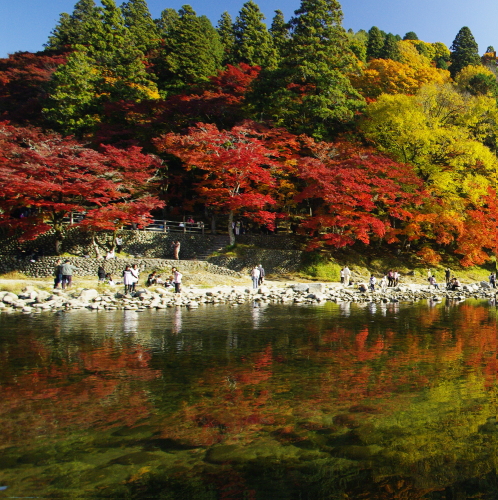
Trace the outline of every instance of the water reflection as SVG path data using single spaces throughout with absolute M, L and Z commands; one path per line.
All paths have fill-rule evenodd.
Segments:
M 468 300 L 410 304 L 327 304 L 322 307 L 280 306 L 259 302 L 236 307 L 103 312 L 73 311 L 57 315 L 19 316 L 0 315 L 0 382 L 1 386 L 0 417 L 3 455 L 0 459 L 0 484 L 9 486 L 11 496 L 74 496 L 85 490 L 89 497 L 102 490 L 109 498 L 219 498 L 230 484 L 231 498 L 265 498 L 269 487 L 278 489 L 280 498 L 329 498 L 332 490 L 337 498 L 449 498 L 495 498 L 495 457 L 498 450 L 497 397 L 497 317 L 495 304 Z

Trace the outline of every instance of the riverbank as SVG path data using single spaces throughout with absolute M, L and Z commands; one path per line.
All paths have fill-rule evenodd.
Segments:
M 313 304 L 328 302 L 376 302 L 380 303 L 415 302 L 422 300 L 440 301 L 444 299 L 461 301 L 471 297 L 496 301 L 498 290 L 490 288 L 487 282 L 467 284 L 457 291 L 438 290 L 426 285 L 412 284 L 401 285 L 383 290 L 360 292 L 355 285 L 346 286 L 336 283 L 280 283 L 270 282 L 254 290 L 246 285 L 220 285 L 207 288 L 201 288 L 197 286 L 185 286 L 181 294 L 175 294 L 172 287 L 167 288 L 159 286 L 139 289 L 131 294 L 124 294 L 119 287 L 78 288 L 67 290 L 45 290 L 29 284 L 19 294 L 6 290 L 0 292 L 0 313 L 36 313 L 84 308 L 97 311 L 112 310 L 128 310 L 165 309 L 173 307 L 197 308 L 204 305 L 215 304 L 227 304 L 233 306 L 250 302 Z

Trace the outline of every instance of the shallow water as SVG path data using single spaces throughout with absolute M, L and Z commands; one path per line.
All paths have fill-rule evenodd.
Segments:
M 74 311 L 33 315 L 0 314 L 0 498 L 19 497 L 60 498 L 247 499 L 319 499 L 323 498 L 394 499 L 498 498 L 497 356 L 497 305 L 470 299 L 464 302 L 370 305 L 328 303 L 320 306 L 249 304 L 236 307 L 210 305 L 191 311 L 180 308 L 157 311 Z

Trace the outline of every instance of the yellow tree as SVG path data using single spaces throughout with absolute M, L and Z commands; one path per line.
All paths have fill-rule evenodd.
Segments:
M 489 189 L 494 186 L 494 178 L 498 169 L 497 157 L 484 143 L 494 141 L 493 134 L 498 122 L 498 112 L 495 99 L 485 96 L 474 96 L 459 93 L 452 85 L 431 85 L 421 88 L 415 96 L 397 95 L 381 95 L 378 100 L 367 107 L 365 119 L 361 125 L 366 137 L 375 143 L 378 148 L 401 161 L 413 164 L 424 181 L 428 197 L 420 218 L 413 220 L 408 230 L 410 238 L 417 239 L 423 235 L 443 244 L 456 244 L 473 221 L 473 214 L 485 207 Z

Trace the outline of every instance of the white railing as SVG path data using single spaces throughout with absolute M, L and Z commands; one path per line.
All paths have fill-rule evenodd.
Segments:
M 202 221 L 198 222 L 174 221 L 158 219 L 154 219 L 150 224 L 142 230 L 168 233 L 171 232 L 196 233 L 204 234 L 204 224 Z M 81 222 L 84 218 L 86 214 L 79 212 L 71 212 L 68 216 L 64 217 L 63 222 L 65 224 L 73 224 Z M 136 229 L 136 225 L 130 224 L 129 229 Z

